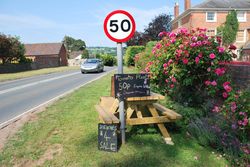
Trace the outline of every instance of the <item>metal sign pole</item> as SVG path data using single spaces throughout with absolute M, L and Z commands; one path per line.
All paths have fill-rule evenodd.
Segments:
M 124 110 L 124 100 L 120 100 L 119 105 L 119 114 L 120 124 L 120 128 L 121 134 L 122 144 L 125 144 L 125 125 Z M 122 48 L 122 43 L 117 43 L 117 50 L 118 66 L 118 74 L 123 74 L 123 63 Z

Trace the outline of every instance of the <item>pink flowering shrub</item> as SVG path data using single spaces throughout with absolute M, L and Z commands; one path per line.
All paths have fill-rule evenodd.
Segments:
M 239 111 L 235 91 L 234 92 L 230 81 L 225 64 L 231 61 L 233 56 L 232 50 L 236 48 L 231 44 L 228 50 L 220 46 L 222 40 L 218 37 L 207 37 L 205 29 L 199 29 L 189 32 L 183 28 L 176 32 L 166 33 L 168 32 L 160 33 L 162 40 L 157 43 L 153 49 L 150 58 L 150 60 L 147 64 L 145 71 L 149 73 L 153 84 L 163 93 L 170 95 L 174 99 L 188 105 L 196 105 L 203 104 L 206 99 L 216 99 L 213 107 L 210 111 L 215 112 L 222 112 L 229 117 L 237 122 L 237 127 L 245 129 L 249 124 L 249 116 L 250 114 L 244 111 Z

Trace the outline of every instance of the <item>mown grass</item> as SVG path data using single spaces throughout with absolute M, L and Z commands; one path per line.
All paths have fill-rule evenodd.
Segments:
M 27 71 L 23 72 L 12 73 L 0 74 L 0 81 L 2 81 L 18 79 L 29 77 L 37 75 L 47 74 L 57 72 L 61 72 L 69 70 L 79 69 L 81 67 L 76 66 L 70 67 L 66 66 L 66 67 L 47 68 L 36 70 Z
M 97 147 L 97 135 L 98 115 L 93 106 L 99 102 L 99 96 L 106 96 L 110 94 L 110 80 L 111 74 L 101 79 L 85 86 L 67 97 L 60 100 L 53 105 L 47 108 L 45 112 L 40 113 L 37 121 L 29 122 L 13 137 L 9 141 L 4 149 L 0 154 L 0 166 L 27 165 L 27 162 L 35 162 L 42 158 L 47 150 L 51 148 L 55 145 L 61 145 L 62 149 L 62 153 L 58 154 L 54 154 L 53 159 L 45 161 L 41 166 L 72 166 L 76 167 L 89 166 L 98 166 L 102 167 L 107 166 L 119 166 L 140 167 L 151 166 L 164 167 L 168 166 L 173 167 L 193 167 L 197 166 L 216 167 L 221 166 L 225 167 L 228 163 L 223 157 L 221 158 L 214 154 L 209 150 L 198 145 L 192 138 L 188 137 L 184 131 L 170 131 L 172 137 L 175 144 L 174 146 L 166 145 L 157 129 L 153 127 L 146 127 L 148 132 L 143 131 L 146 126 L 140 127 L 128 128 L 126 144 L 121 147 L 118 153 L 112 153 L 99 151 Z

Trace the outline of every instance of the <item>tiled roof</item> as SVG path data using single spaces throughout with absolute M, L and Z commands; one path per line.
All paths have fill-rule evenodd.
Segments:
M 194 8 L 192 9 L 201 8 L 225 8 L 240 9 L 244 9 L 248 8 L 249 10 L 250 6 L 250 0 L 208 0 L 204 1 L 204 2 L 197 5 L 191 8 Z
M 59 54 L 60 51 L 63 45 L 63 43 L 39 43 L 35 44 L 25 44 L 25 51 L 26 49 L 25 55 L 31 56 L 46 55 L 55 55 Z

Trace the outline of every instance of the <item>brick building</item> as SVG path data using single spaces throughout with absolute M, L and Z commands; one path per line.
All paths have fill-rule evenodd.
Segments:
M 66 66 L 68 63 L 67 56 L 67 52 L 65 47 L 63 43 L 41 43 L 37 44 L 25 44 L 25 50 L 26 50 L 25 54 L 26 58 L 32 59 L 33 61 L 37 66 L 37 68 L 46 68 L 51 67 Z
M 210 36 L 219 35 L 221 34 L 217 34 L 217 27 L 225 23 L 228 12 L 232 10 L 237 10 L 237 16 L 239 23 L 239 29 L 238 31 L 235 45 L 237 46 L 239 53 L 239 49 L 244 47 L 249 40 L 250 42 L 250 0 L 207 0 L 195 6 L 191 7 L 191 0 L 184 0 L 184 12 L 179 15 L 179 7 L 178 3 L 175 3 L 174 12 L 175 19 L 171 22 L 172 26 L 172 30 L 175 31 L 180 27 L 184 27 L 190 30 L 198 27 L 203 28 L 207 28 L 207 34 Z

